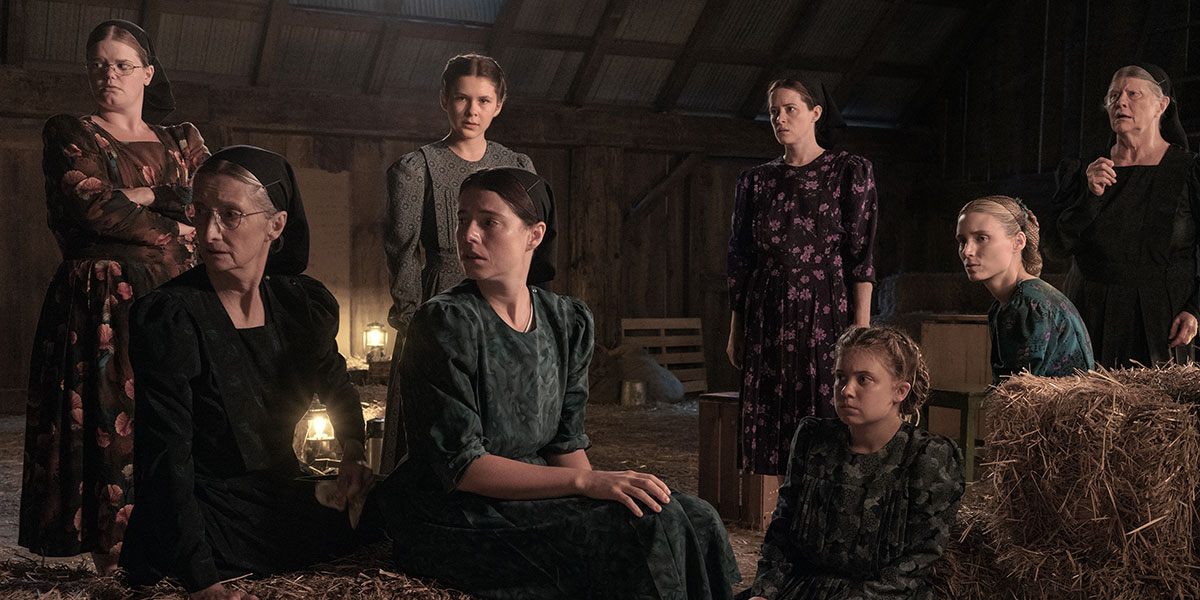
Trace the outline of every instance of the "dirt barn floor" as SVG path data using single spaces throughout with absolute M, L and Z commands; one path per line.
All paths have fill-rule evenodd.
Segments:
M 698 408 L 695 400 L 679 404 L 635 407 L 595 404 L 588 406 L 587 430 L 594 444 L 588 454 L 595 468 L 614 470 L 628 469 L 653 473 L 677 490 L 695 494 L 698 488 Z M 92 568 L 87 556 L 63 559 L 42 559 L 17 546 L 17 537 L 24 427 L 24 416 L 0 416 L 0 598 L 115 598 L 128 597 L 124 590 L 110 581 L 104 582 L 86 572 Z M 399 577 L 388 571 L 386 561 L 373 560 L 361 569 L 351 566 L 356 576 L 344 578 L 361 587 L 346 590 L 346 596 L 329 589 L 332 595 L 314 593 L 318 586 L 340 581 L 325 573 L 326 579 L 315 578 L 306 589 L 297 577 L 292 578 L 299 590 L 285 593 L 281 588 L 271 597 L 299 598 L 315 596 L 326 597 L 360 597 L 363 577 Z M 744 580 L 734 591 L 739 591 L 752 583 L 763 532 L 750 531 L 727 523 L 731 543 Z M 446 591 L 430 588 L 426 594 L 418 586 L 391 597 L 414 598 L 450 598 Z M 132 596 L 158 598 L 185 597 L 173 590 L 157 589 L 152 593 Z M 364 400 L 383 395 L 383 386 L 364 386 Z M 311 596 L 302 590 L 312 588 Z

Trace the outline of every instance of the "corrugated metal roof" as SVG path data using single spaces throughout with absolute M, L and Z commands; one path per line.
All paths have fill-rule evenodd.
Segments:
M 909 79 L 869 76 L 860 80 L 852 98 L 842 110 L 842 115 L 846 120 L 873 123 L 896 123 L 908 107 L 909 103 L 920 88 L 923 82 Z
M 615 39 L 627 40 L 684 44 L 695 26 L 705 4 L 703 0 L 643 0 L 632 4 L 615 32 Z
M 513 97 L 557 101 L 564 101 L 570 86 L 583 58 L 583 52 L 576 52 L 522 48 L 509 48 L 502 53 L 499 59 L 504 70 L 508 81 L 508 94 Z
M 587 101 L 610 104 L 649 105 L 654 101 L 674 65 L 673 60 L 611 55 L 604 57 L 599 73 Z
M 275 82 L 286 85 L 304 85 L 332 89 L 362 89 L 375 45 L 375 34 L 300 26 L 284 25 L 281 30 L 279 56 L 272 74 Z
M 590 37 L 594 35 L 605 8 L 605 3 L 592 0 L 526 0 L 523 4 L 516 20 L 514 29 L 518 30 Z
M 290 4 L 298 7 L 361 12 L 372 12 L 419 18 L 476 23 L 494 23 L 505 0 L 290 0 Z
M 968 17 L 968 11 L 963 9 L 917 4 L 913 4 L 908 7 L 893 38 L 880 55 L 880 60 L 884 61 L 926 65 L 932 65 L 940 58 L 939 53 L 946 41 L 962 27 Z
M 713 38 L 706 41 L 706 46 L 716 48 L 735 48 L 743 50 L 770 50 L 779 32 L 798 8 L 798 3 L 793 0 L 755 0 L 754 10 L 748 9 L 746 2 L 730 2 L 724 12 Z
M 138 10 L 117 8 L 92 3 L 86 5 L 67 2 L 59 2 L 40 0 L 28 0 L 25 4 L 25 55 L 26 59 L 57 61 L 79 64 L 81 72 L 86 58 L 86 43 L 88 35 L 97 24 L 109 19 L 118 18 L 134 21 L 138 18 Z
M 840 0 L 833 2 L 824 2 L 814 19 L 819 26 L 806 28 L 807 34 L 797 39 L 794 50 L 798 54 L 810 56 L 829 56 L 847 58 L 855 56 L 860 50 L 877 19 L 877 15 L 886 8 L 886 3 L 879 0 Z
M 447 61 L 455 55 L 482 51 L 482 48 L 449 41 L 411 38 L 402 38 L 397 40 L 384 82 L 384 89 L 431 90 L 440 90 L 441 74 Z
M 705 111 L 729 112 L 738 110 L 758 75 L 760 68 L 751 66 L 707 63 L 698 63 L 679 97 L 677 104 L 682 108 Z
M 251 21 L 162 13 L 158 22 L 145 24 L 153 32 L 155 46 L 163 65 L 169 73 L 175 70 L 192 71 L 237 76 L 250 76 L 253 72 L 258 57 L 261 34 L 261 24 Z

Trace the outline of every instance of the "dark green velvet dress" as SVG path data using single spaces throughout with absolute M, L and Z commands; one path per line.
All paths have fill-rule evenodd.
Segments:
M 992 369 L 995 383 L 999 384 L 1002 376 L 1012 375 L 1027 370 L 1034 375 L 1052 377 L 1072 375 L 1077 369 L 1086 371 L 1094 368 L 1092 344 L 1082 319 L 1070 300 L 1047 282 L 1035 277 L 1018 283 L 1009 301 L 1004 304 L 994 302 L 989 312 Z
M 839 420 L 810 417 L 802 420 L 795 437 L 787 476 L 779 491 L 778 504 L 766 534 L 755 583 L 749 593 L 772 600 L 933 599 L 932 587 L 925 580 L 930 565 L 940 556 L 948 539 L 964 489 L 961 452 L 953 442 L 905 423 L 883 449 L 871 454 L 859 455 L 850 451 L 849 429 Z
M 351 548 L 356 540 L 345 513 L 323 507 L 315 500 L 313 484 L 295 481 L 304 472 L 291 447 L 294 429 L 316 394 L 326 406 L 338 440 L 364 438 L 362 410 L 335 341 L 338 324 L 338 303 L 320 282 L 304 276 L 267 276 L 260 285 L 266 316 L 264 327 L 236 330 L 201 266 L 171 281 L 135 303 L 131 315 L 131 358 L 137 379 L 138 426 L 135 430 L 135 479 L 137 494 L 120 558 L 130 584 L 150 584 L 164 576 L 177 577 L 190 592 L 245 573 L 264 575 L 300 568 Z
M 491 308 L 472 281 L 466 281 L 423 305 L 412 321 L 399 372 L 410 454 L 378 491 L 394 541 L 397 566 L 412 575 L 430 577 L 480 597 L 530 600 L 600 598 L 645 599 L 730 598 L 731 583 L 740 579 L 724 527 L 712 506 L 694 497 L 675 492 L 663 511 L 638 518 L 618 502 L 576 497 L 521 501 L 490 498 L 455 490 L 472 461 L 487 454 L 545 466 L 547 456 L 585 449 L 591 444 L 584 432 L 584 410 L 588 395 L 588 370 L 593 348 L 593 316 L 581 301 L 531 287 L 536 325 L 528 334 L 514 331 Z

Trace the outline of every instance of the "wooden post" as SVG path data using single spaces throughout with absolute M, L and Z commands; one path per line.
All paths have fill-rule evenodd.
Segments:
M 565 241 L 569 249 L 570 263 L 559 267 L 572 270 L 571 289 L 563 291 L 586 301 L 595 316 L 595 341 L 597 345 L 613 346 L 619 341 L 619 321 L 623 313 L 623 295 L 620 288 L 621 266 L 621 238 L 624 217 L 621 199 L 624 187 L 620 174 L 624 165 L 621 148 L 587 146 L 570 150 L 571 167 L 569 223 L 559 228 L 569 236 Z

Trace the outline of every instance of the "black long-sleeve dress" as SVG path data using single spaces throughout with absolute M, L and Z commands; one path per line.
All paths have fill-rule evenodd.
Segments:
M 851 452 L 849 429 L 839 420 L 808 417 L 800 422 L 793 445 L 787 477 L 779 491 L 778 504 L 766 533 L 756 579 L 749 593 L 773 600 L 877 600 L 892 599 L 933 600 L 933 591 L 926 579 L 929 566 L 941 555 L 953 526 L 964 488 L 961 453 L 952 441 L 904 423 L 883 449 L 869 455 Z
M 335 343 L 338 320 L 338 303 L 319 281 L 303 276 L 267 276 L 260 285 L 267 319 L 264 327 L 236 330 L 208 280 L 205 268 L 200 267 L 168 283 L 136 303 L 131 314 L 131 358 L 138 383 L 136 398 L 139 422 L 135 434 L 135 481 L 137 496 L 120 560 L 132 583 L 150 583 L 166 575 L 178 578 L 190 592 L 247 572 L 264 575 L 299 568 L 350 548 L 354 537 L 346 515 L 317 504 L 312 485 L 294 481 L 303 472 L 291 446 L 294 427 L 306 411 L 315 392 L 326 406 L 339 440 L 364 439 L 362 409 Z
M 1200 213 L 1200 165 L 1195 154 L 1172 144 L 1158 165 L 1114 167 L 1117 180 L 1097 198 L 1087 188 L 1084 162 L 1064 163 L 1045 240 L 1048 253 L 1074 258 L 1064 289 L 1065 293 L 1078 310 L 1091 337 L 1096 363 L 1107 367 L 1124 366 L 1133 359 L 1147 366 L 1170 359 L 1168 344 L 1171 323 L 1180 312 L 1200 313 L 1200 303 L 1196 259 Z

